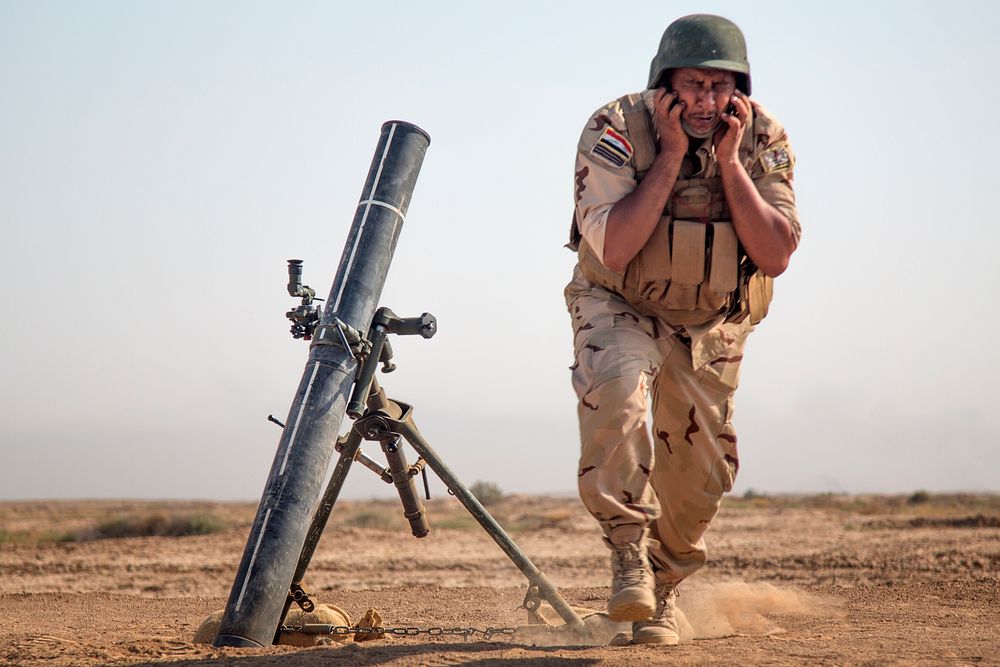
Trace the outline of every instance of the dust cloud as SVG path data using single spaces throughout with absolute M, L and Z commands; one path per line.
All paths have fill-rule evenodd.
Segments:
M 750 583 L 734 581 L 690 586 L 682 585 L 678 590 L 679 627 L 682 641 L 694 639 L 713 638 L 736 635 L 759 635 L 779 633 L 783 631 L 768 615 L 776 614 L 814 616 L 837 616 L 842 613 L 833 602 L 794 588 L 780 588 L 765 582 Z
M 749 583 L 735 581 L 697 585 L 684 584 L 679 588 L 678 609 L 678 622 L 681 641 L 741 635 L 758 635 L 777 634 L 784 631 L 769 615 L 841 616 L 842 612 L 833 601 L 793 588 L 781 588 L 765 582 Z M 603 611 L 573 607 L 585 623 L 590 634 L 587 638 L 574 634 L 562 625 L 562 621 L 548 603 L 544 603 L 536 616 L 529 616 L 529 626 L 519 628 L 518 637 L 538 646 L 565 645 L 569 644 L 594 646 L 605 645 L 631 636 L 631 623 L 618 623 L 611 621 Z

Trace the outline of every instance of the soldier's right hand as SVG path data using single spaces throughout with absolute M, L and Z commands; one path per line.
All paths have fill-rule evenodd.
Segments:
M 661 152 L 681 156 L 688 151 L 688 138 L 681 124 L 681 115 L 686 105 L 683 101 L 678 101 L 678 92 L 669 92 L 664 88 L 659 88 L 654 98 L 654 109 L 653 120 L 659 139 Z

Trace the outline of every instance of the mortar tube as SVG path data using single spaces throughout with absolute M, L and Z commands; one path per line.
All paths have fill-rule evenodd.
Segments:
M 422 129 L 401 120 L 384 123 L 329 296 L 310 348 L 309 357 L 289 412 L 272 466 L 213 646 L 260 647 L 272 644 L 312 518 L 354 382 L 357 361 L 354 354 L 334 340 L 332 324 L 338 319 L 359 331 L 367 331 L 371 323 L 430 138 Z

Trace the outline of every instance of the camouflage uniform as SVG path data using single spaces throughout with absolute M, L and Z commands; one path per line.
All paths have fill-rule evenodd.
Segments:
M 731 489 L 739 466 L 736 434 L 732 424 L 733 401 L 746 339 L 752 328 L 749 319 L 727 322 L 727 312 L 710 312 L 708 317 L 683 324 L 644 303 L 630 302 L 619 293 L 588 279 L 578 263 L 565 294 L 573 325 L 575 362 L 571 368 L 573 386 L 577 394 L 582 446 L 579 468 L 579 492 L 586 507 L 600 523 L 610 544 L 630 544 L 648 535 L 649 559 L 658 583 L 675 583 L 697 571 L 706 561 L 704 535 L 720 505 L 722 495 Z M 581 135 L 576 161 L 576 227 L 597 258 L 603 257 L 604 229 L 611 208 L 637 186 L 637 176 L 620 98 L 595 112 Z M 794 159 L 782 126 L 754 101 L 754 124 L 747 129 L 741 157 L 762 198 L 787 217 L 798 240 L 799 228 L 791 184 Z M 712 142 L 708 140 L 685 157 L 678 180 L 719 178 Z M 639 94 L 651 113 L 654 89 Z M 650 392 L 652 396 L 652 434 L 647 424 Z

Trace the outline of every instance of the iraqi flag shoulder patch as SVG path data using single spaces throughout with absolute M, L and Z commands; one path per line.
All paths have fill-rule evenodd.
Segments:
M 590 152 L 593 155 L 602 159 L 617 168 L 624 166 L 632 156 L 633 150 L 632 145 L 624 136 L 609 125 L 604 130 Z

